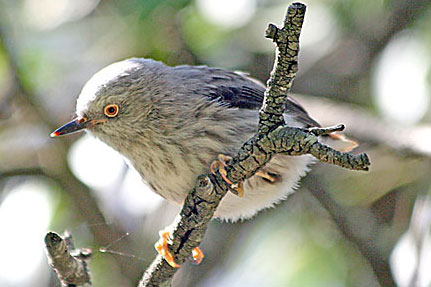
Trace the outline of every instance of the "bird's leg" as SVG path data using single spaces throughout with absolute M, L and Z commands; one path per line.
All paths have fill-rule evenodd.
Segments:
M 271 183 L 274 183 L 279 180 L 279 176 L 272 174 L 268 172 L 262 170 L 258 170 L 255 174 L 257 176 L 261 177 L 265 179 Z
M 171 241 L 171 237 L 170 234 L 171 232 L 169 227 L 166 227 L 166 228 L 160 231 L 159 230 L 160 239 L 156 242 L 154 246 L 157 251 L 166 261 L 171 267 L 175 268 L 179 268 L 181 266 L 180 265 L 176 263 L 173 256 L 169 250 L 168 247 Z M 197 247 L 192 250 L 192 256 L 191 254 L 192 262 L 195 264 L 200 264 L 205 256 L 199 247 Z
M 217 171 L 217 169 L 223 179 L 229 186 L 229 190 L 236 195 L 240 197 L 244 196 L 243 184 L 242 182 L 236 183 L 235 184 L 227 178 L 227 173 L 225 167 L 227 166 L 227 162 L 229 162 L 232 158 L 229 156 L 223 154 L 219 154 L 218 156 L 218 160 L 215 160 L 211 163 L 210 168 L 211 173 L 215 175 Z

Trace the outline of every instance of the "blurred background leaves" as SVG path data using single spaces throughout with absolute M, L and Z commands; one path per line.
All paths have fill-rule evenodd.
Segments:
M 72 118 L 77 95 L 88 78 L 105 65 L 130 57 L 150 57 L 170 64 L 204 64 L 248 72 L 255 78 L 265 82 L 273 65 L 274 45 L 262 36 L 269 22 L 281 23 L 289 2 L 278 0 L 104 0 L 0 0 L 0 286 L 60 286 L 48 265 L 43 248 L 43 236 L 47 230 L 72 230 L 77 246 L 92 247 L 95 254 L 91 266 L 95 286 L 135 286 L 145 268 L 155 256 L 153 245 L 161 228 L 171 223 L 178 209 L 151 193 L 117 153 L 89 136 L 80 134 L 60 139 L 51 139 L 47 136 L 58 125 Z M 431 141 L 431 2 L 424 0 L 324 0 L 310 0 L 301 37 L 300 70 L 292 90 L 296 97 L 322 125 L 347 124 L 347 134 L 361 142 L 357 152 L 368 152 L 372 162 L 370 173 L 354 172 L 323 164 L 316 164 L 311 175 L 304 179 L 298 192 L 274 209 L 262 212 L 252 220 L 233 224 L 213 221 L 201 246 L 207 256 L 200 266 L 185 264 L 175 277 L 174 286 L 398 286 L 430 286 L 431 247 L 430 243 Z M 98 252 L 104 246 L 109 252 Z

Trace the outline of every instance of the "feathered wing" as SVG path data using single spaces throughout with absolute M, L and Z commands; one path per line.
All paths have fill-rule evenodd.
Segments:
M 197 77 L 203 84 L 200 88 L 202 94 L 212 101 L 214 101 L 232 108 L 249 109 L 257 110 L 261 108 L 264 98 L 265 86 L 257 80 L 247 76 L 246 74 L 238 72 L 233 72 L 218 68 L 210 68 L 206 66 L 178 66 L 173 68 L 181 73 L 185 73 L 189 77 Z M 305 127 L 320 127 L 320 124 L 312 118 L 302 106 L 289 95 L 285 108 L 285 112 L 299 122 L 304 123 Z M 336 149 L 345 152 L 354 149 L 358 144 L 354 141 L 348 138 L 344 134 L 334 133 L 325 138 L 325 142 Z
M 227 70 L 216 68 L 210 68 L 206 66 L 178 66 L 173 69 L 182 70 L 181 73 L 188 73 L 188 77 L 198 77 L 204 84 L 200 87 L 203 95 L 207 96 L 210 100 L 215 101 L 232 108 L 252 109 L 257 110 L 261 108 L 264 98 L 265 86 L 257 80 L 249 77 L 245 73 L 227 71 Z M 320 126 L 315 120 L 311 118 L 303 107 L 296 101 L 289 96 L 285 112 L 297 119 L 298 121 L 303 123 L 308 127 L 316 127 Z

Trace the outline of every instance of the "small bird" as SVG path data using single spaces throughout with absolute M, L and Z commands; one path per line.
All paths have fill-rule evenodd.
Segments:
M 182 204 L 198 175 L 214 170 L 214 160 L 219 158 L 220 166 L 238 151 L 242 144 L 256 132 L 258 123 L 258 113 L 263 103 L 265 86 L 261 83 L 243 73 L 204 66 L 192 66 L 184 65 L 171 67 L 155 60 L 140 58 L 133 58 L 109 65 L 98 72 L 85 84 L 78 98 L 76 106 L 76 118 L 53 132 L 52 137 L 63 135 L 82 130 L 87 131 L 107 144 L 124 156 L 139 173 L 152 190 L 166 199 L 177 204 Z M 222 199 L 214 217 L 233 222 L 242 219 L 248 219 L 264 208 L 272 207 L 293 192 L 302 176 L 309 170 L 308 166 L 314 161 L 310 155 L 298 156 L 275 155 L 267 165 L 259 170 L 256 174 L 242 183 L 242 188 L 237 194 L 229 193 Z M 320 126 L 317 122 L 311 118 L 303 107 L 291 98 L 288 98 L 284 115 L 286 125 L 305 128 Z M 350 150 L 357 145 L 340 134 L 332 134 L 324 140 L 335 148 L 346 151 Z M 169 238 L 168 232 L 162 232 L 162 242 L 157 248 L 167 258 L 170 254 L 160 250 Z M 199 261 L 203 255 L 199 253 L 195 259 Z M 172 259 L 171 265 L 177 267 Z

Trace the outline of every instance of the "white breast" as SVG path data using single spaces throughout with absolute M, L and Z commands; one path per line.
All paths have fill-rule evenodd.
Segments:
M 283 200 L 298 187 L 298 181 L 305 175 L 308 170 L 308 165 L 315 161 L 312 157 L 307 155 L 294 157 L 281 155 L 277 155 L 268 163 L 265 169 L 274 173 L 281 174 L 282 180 L 276 183 L 269 183 L 258 176 L 254 176 L 244 182 L 244 197 L 241 198 L 229 192 L 223 199 L 216 212 L 214 217 L 233 222 L 235 221 L 249 218 L 253 216 L 259 211 L 265 208 L 269 208 Z

